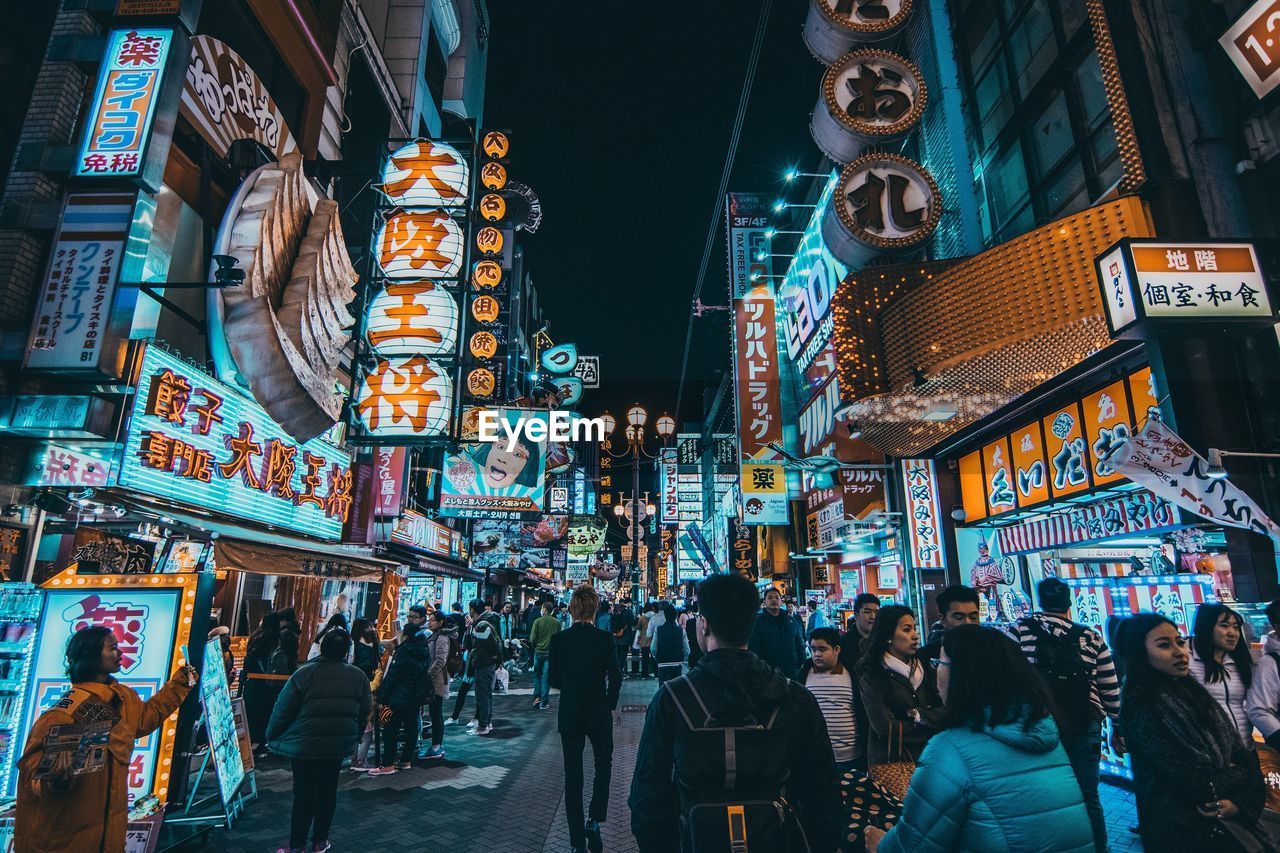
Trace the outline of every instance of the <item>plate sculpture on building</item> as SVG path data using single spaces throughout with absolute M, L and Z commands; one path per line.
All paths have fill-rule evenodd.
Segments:
M 917 124 L 928 102 L 927 86 L 915 65 L 895 53 L 877 49 L 865 49 L 849 53 L 829 67 L 823 78 L 821 94 L 812 118 L 811 133 L 820 149 L 838 163 L 847 163 L 856 158 L 868 145 L 886 145 L 900 142 Z
M 940 192 L 933 178 L 926 169 L 909 159 L 890 153 L 868 153 L 848 164 L 841 174 L 834 196 L 825 213 L 822 224 L 822 235 L 827 248 L 835 257 L 852 268 L 860 268 L 881 254 L 895 254 L 919 248 L 936 229 L 941 212 Z
M 912 0 L 810 0 L 808 12 L 802 31 L 803 40 L 816 59 L 829 66 L 857 45 L 878 42 L 891 38 L 900 33 L 911 16 Z

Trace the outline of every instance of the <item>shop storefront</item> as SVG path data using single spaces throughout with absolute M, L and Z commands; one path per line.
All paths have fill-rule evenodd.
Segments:
M 385 538 L 386 554 L 404 563 L 409 570 L 399 590 L 394 615 L 395 625 L 378 623 L 380 632 L 384 637 L 392 636 L 397 627 L 403 624 L 411 606 L 424 605 L 451 612 L 459 602 L 464 613 L 469 602 L 477 597 L 484 578 L 483 574 L 469 567 L 466 538 L 461 532 L 407 508 L 388 528 Z

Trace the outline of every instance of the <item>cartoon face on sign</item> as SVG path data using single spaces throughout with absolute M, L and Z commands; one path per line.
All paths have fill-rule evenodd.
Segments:
M 127 675 L 140 663 L 141 642 L 145 632 L 149 608 L 144 605 L 135 605 L 123 602 L 110 606 L 103 606 L 98 595 L 89 595 L 63 611 L 62 618 L 71 625 L 72 633 L 91 626 L 101 626 L 109 629 L 117 640 L 121 656 L 121 673 Z

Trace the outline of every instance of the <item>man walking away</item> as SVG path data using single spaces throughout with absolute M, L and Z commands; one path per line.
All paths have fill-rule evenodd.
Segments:
M 574 592 L 569 603 L 574 625 L 552 637 L 550 645 L 550 684 L 560 691 L 558 726 L 564 755 L 565 807 L 572 849 L 577 853 L 586 849 L 598 853 L 604 848 L 599 825 L 606 820 L 611 776 L 613 743 L 613 712 L 616 708 L 621 687 L 621 676 L 610 633 L 593 626 L 599 599 L 594 587 L 583 583 Z M 594 766 L 594 780 L 587 821 L 584 826 L 582 754 L 587 740 L 591 742 Z
M 939 658 L 942 647 L 942 637 L 948 629 L 966 624 L 980 624 L 979 599 L 977 591 L 965 585 L 956 584 L 945 587 L 935 598 L 940 617 L 935 630 L 931 631 L 927 641 L 917 652 L 917 659 L 923 662 L 928 662 Z
M 542 614 L 533 624 L 530 636 L 530 643 L 533 649 L 534 699 L 533 707 L 548 711 L 550 690 L 549 673 L 550 646 L 553 637 L 561 631 L 560 623 L 552 614 L 554 607 L 551 601 L 545 601 L 542 606 Z
M 854 613 L 845 632 L 841 637 L 842 663 L 846 668 L 853 671 L 866 650 L 867 644 L 880 607 L 880 600 L 875 594 L 863 593 L 855 597 L 853 607 Z
M 383 729 L 381 765 L 370 771 L 369 776 L 391 775 L 398 771 L 411 769 L 416 752 L 420 725 L 420 707 L 429 700 L 432 689 L 429 675 L 430 651 L 419 626 L 412 622 L 407 622 L 401 632 L 401 639 L 378 691 L 380 704 L 391 709 L 390 720 Z M 403 749 L 400 760 L 396 762 L 396 746 L 403 730 Z
M 620 670 L 625 668 L 627 655 L 632 642 L 634 631 L 634 617 L 629 608 L 621 603 L 616 603 L 614 607 L 611 623 L 611 632 L 613 636 L 614 648 Z
M 841 774 L 853 769 L 866 770 L 865 751 L 860 748 L 856 697 L 858 693 L 857 683 L 851 671 L 844 668 L 840 661 L 839 633 L 833 627 L 820 627 L 811 631 L 809 637 L 810 660 L 803 665 L 795 679 L 814 695 L 824 718 L 837 769 Z
M 652 603 L 645 605 L 638 617 L 635 626 L 635 637 L 633 641 L 633 646 L 639 655 L 632 665 L 632 675 L 642 678 L 649 678 L 649 659 L 650 651 L 647 639 L 648 626 L 654 607 Z
M 1246 710 L 1250 723 L 1260 731 L 1271 749 L 1280 749 L 1280 598 L 1268 604 L 1264 612 L 1273 630 L 1265 636 L 1262 656 L 1254 669 L 1252 681 L 1246 697 Z
M 495 671 L 501 660 L 501 646 L 496 614 L 485 607 L 484 602 L 477 599 L 470 602 L 469 608 L 473 624 L 464 646 L 469 653 L 468 665 L 473 676 L 477 710 L 476 720 L 468 727 L 471 734 L 483 736 L 492 733 L 492 700 Z
M 654 631 L 653 653 L 656 664 L 658 679 L 660 683 L 680 675 L 682 664 L 689 652 L 688 640 L 684 630 L 678 622 L 674 606 L 668 602 L 663 602 L 660 608 L 665 617 L 662 623 Z
M 1023 652 L 1044 678 L 1055 700 L 1062 742 L 1081 788 L 1092 827 L 1096 850 L 1107 850 L 1106 826 L 1098 792 L 1101 749 L 1101 721 L 1107 716 L 1115 723 L 1119 708 L 1119 685 L 1110 651 L 1101 637 L 1088 627 L 1071 622 L 1068 615 L 1071 605 L 1070 588 L 1057 577 L 1049 577 L 1038 583 L 1037 590 L 1041 611 L 1016 623 L 1014 631 Z
M 766 662 L 780 669 L 788 678 L 797 672 L 805 658 L 803 628 L 798 620 L 781 609 L 782 596 L 776 587 L 771 587 L 766 590 L 763 601 L 763 607 L 757 615 L 750 635 L 749 649 Z
M 449 694 L 449 683 L 453 673 L 450 669 L 450 660 L 459 661 L 461 644 L 454 628 L 446 619 L 442 611 L 433 611 L 428 618 L 428 626 L 431 632 L 428 643 L 430 653 L 429 676 L 432 692 L 428 702 L 428 708 L 431 724 L 431 749 L 424 757 L 431 760 L 440 760 L 445 758 L 443 747 L 443 704 Z
M 709 577 L 699 584 L 697 635 L 705 654 L 687 675 L 664 682 L 650 704 L 638 752 L 629 800 L 633 831 L 641 853 L 745 849 L 775 852 L 806 850 L 828 853 L 836 849 L 842 824 L 842 808 L 832 748 L 818 703 L 809 692 L 747 650 L 758 600 L 754 584 L 741 575 L 724 574 Z
M 684 626 L 686 637 L 686 646 L 688 650 L 687 658 L 690 669 L 697 665 L 698 660 L 702 655 L 702 651 L 698 644 L 696 635 L 698 616 L 698 605 L 694 601 L 687 608 L 688 617 Z

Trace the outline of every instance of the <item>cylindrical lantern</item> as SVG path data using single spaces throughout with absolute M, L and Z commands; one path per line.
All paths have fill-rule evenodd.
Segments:
M 472 271 L 472 284 L 479 289 L 491 289 L 496 287 L 502 282 L 502 268 L 498 262 L 490 260 L 482 260 L 475 264 Z
M 911 15 L 912 0 L 811 0 L 802 35 L 805 43 L 813 55 L 825 65 L 830 65 L 857 45 L 877 42 L 898 35 Z
M 448 356 L 456 353 L 459 324 L 459 310 L 455 297 L 433 281 L 391 283 L 373 298 L 368 309 L 367 333 L 369 342 L 381 356 L 388 357 L 413 355 Z
M 497 162 L 487 162 L 481 167 L 480 176 L 482 185 L 488 190 L 495 191 L 505 188 L 508 182 L 508 174 L 505 166 Z
M 913 64 L 894 53 L 877 49 L 865 49 L 849 53 L 829 67 L 823 78 L 821 95 L 812 117 L 811 132 L 819 148 L 833 160 L 842 164 L 852 161 L 868 146 L 885 146 L 900 142 L 917 123 L 927 103 L 927 89 L 920 73 Z
M 484 367 L 476 367 L 469 371 L 466 378 L 467 393 L 472 397 L 479 399 L 486 399 L 492 396 L 496 388 L 496 378 L 492 370 Z
M 448 431 L 452 407 L 453 387 L 448 371 L 432 360 L 422 356 L 380 360 L 371 372 L 363 378 L 355 396 L 355 408 L 357 415 L 369 434 L 420 437 L 438 436 Z
M 460 206 L 466 203 L 470 185 L 469 168 L 466 160 L 451 146 L 426 140 L 418 140 L 402 147 L 390 155 L 382 173 L 382 185 L 377 188 L 393 202 L 404 207 Z
M 906 252 L 920 247 L 936 229 L 941 210 L 941 197 L 933 177 L 922 166 L 904 157 L 890 153 L 871 153 L 858 158 L 845 167 L 822 220 L 822 235 L 827 248 L 836 258 L 851 268 L 860 268 L 881 254 Z
M 502 252 L 505 240 L 501 231 L 495 227 L 487 226 L 476 232 L 476 247 L 483 255 L 494 256 Z
M 377 233 L 378 259 L 380 268 L 387 277 L 395 279 L 433 279 L 457 277 L 463 261 L 465 238 L 457 223 L 441 209 L 419 212 L 397 211 L 384 222 Z

